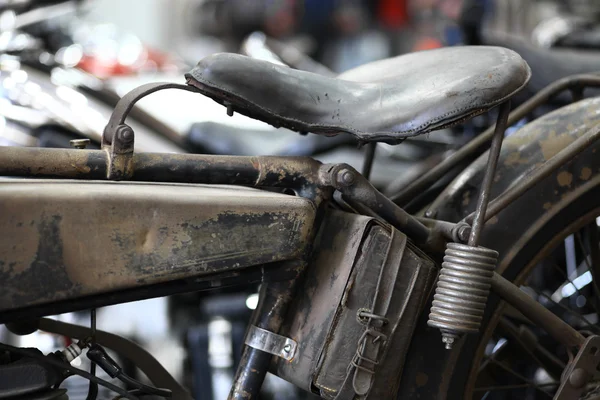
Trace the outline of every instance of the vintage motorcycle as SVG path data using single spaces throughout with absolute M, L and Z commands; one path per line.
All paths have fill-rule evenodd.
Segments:
M 365 65 L 333 79 L 234 54 L 215 54 L 204 59 L 186 76 L 187 84 L 160 83 L 143 85 L 121 98 L 104 131 L 101 150 L 0 147 L 0 192 L 2 239 L 0 243 L 0 321 L 19 335 L 40 329 L 79 340 L 60 352 L 44 355 L 39 351 L 0 344 L 0 398 L 60 399 L 68 396 L 58 385 L 70 375 L 80 375 L 127 398 L 192 398 L 141 346 L 97 328 L 93 317 L 89 328 L 41 317 L 47 315 L 158 296 L 260 282 L 260 298 L 249 327 L 230 399 L 256 399 L 268 370 L 321 398 L 334 399 L 447 398 L 595 398 L 600 380 L 600 345 L 595 308 L 600 298 L 595 279 L 600 262 L 597 217 L 600 213 L 599 98 L 581 100 L 584 88 L 600 86 L 600 76 L 580 75 L 557 81 L 510 113 L 510 99 L 528 83 L 531 73 L 526 61 L 509 49 L 482 46 L 448 48 L 414 53 Z M 457 124 L 497 107 L 497 124 L 390 198 L 378 192 L 366 178 L 347 164 L 323 164 L 308 157 L 246 156 L 134 153 L 135 133 L 124 121 L 138 99 L 165 88 L 200 93 L 224 105 L 230 115 L 236 111 L 276 126 L 323 135 L 354 135 L 359 141 L 398 144 L 407 138 Z M 457 175 L 436 200 L 415 216 L 401 208 L 474 154 L 481 153 L 491 140 L 490 150 Z M 533 121 L 505 139 L 504 130 L 552 97 L 568 89 L 576 102 Z M 125 384 L 125 389 L 69 364 L 84 352 L 94 364 Z M 560 243 L 573 233 L 581 244 L 574 271 L 564 271 Z M 104 349 L 110 348 L 142 369 L 153 386 L 128 377 Z M 560 286 L 551 294 L 545 280 L 536 279 L 540 273 L 564 272 Z

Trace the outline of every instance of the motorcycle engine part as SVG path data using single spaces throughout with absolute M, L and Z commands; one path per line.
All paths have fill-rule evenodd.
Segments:
M 433 303 L 429 317 L 428 325 L 440 329 L 447 349 L 451 348 L 453 343 L 461 333 L 474 333 L 478 332 L 491 286 L 491 282 L 498 255 L 496 251 L 482 247 L 477 247 L 456 243 L 448 243 L 438 281 Z
M 398 388 L 389 382 L 397 382 L 403 367 L 404 355 L 410 343 L 415 323 L 426 302 L 435 278 L 435 264 L 413 246 L 401 232 L 372 218 L 338 211 L 330 211 L 326 216 L 317 238 L 313 264 L 306 272 L 304 283 L 288 314 L 292 316 L 279 333 L 292 338 L 299 344 L 294 357 L 290 362 L 279 357 L 272 371 L 279 376 L 326 399 L 380 399 L 393 398 Z
M 2 352 L 0 355 L 0 399 L 10 399 L 33 394 L 33 393 L 44 394 L 44 392 L 62 381 L 64 377 L 58 369 L 43 363 L 41 361 L 28 357 L 17 355 L 7 352 Z M 37 348 L 28 350 L 38 352 Z

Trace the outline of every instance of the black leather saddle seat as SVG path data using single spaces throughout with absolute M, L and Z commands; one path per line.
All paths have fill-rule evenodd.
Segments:
M 403 139 L 458 123 L 483 112 L 505 101 L 525 86 L 531 75 L 529 66 L 516 52 L 500 47 L 466 46 L 423 51 L 370 63 L 344 73 L 335 78 L 327 77 L 282 66 L 236 54 L 222 53 L 206 57 L 186 76 L 187 82 L 198 89 L 204 94 L 242 114 L 264 121 L 277 127 L 282 126 L 293 130 L 333 135 L 343 132 L 351 133 L 361 141 L 381 141 L 395 144 Z

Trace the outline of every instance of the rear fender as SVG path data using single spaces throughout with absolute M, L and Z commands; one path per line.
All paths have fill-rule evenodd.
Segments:
M 600 176 L 600 142 L 596 142 L 571 161 L 540 182 L 504 210 L 487 222 L 482 235 L 482 245 L 499 251 L 503 260 L 507 258 L 507 254 L 515 251 L 514 246 L 522 239 L 527 240 L 531 235 L 525 233 L 530 231 L 532 227 L 549 218 L 562 207 L 563 203 L 589 189 L 593 186 Z M 600 98 L 591 98 L 566 106 L 544 116 L 526 125 L 505 139 L 502 148 L 491 192 L 492 199 L 530 174 L 557 153 L 600 122 Z M 486 168 L 488 153 L 486 152 L 462 172 L 438 197 L 430 207 L 437 219 L 457 222 L 475 210 L 478 193 Z
M 548 223 L 560 210 L 588 191 L 598 192 L 600 185 L 600 142 L 596 142 L 571 161 L 537 184 L 487 223 L 482 233 L 481 245 L 499 251 L 500 257 L 496 271 L 503 274 L 508 279 L 514 279 L 519 268 L 512 268 L 504 273 L 510 264 L 530 261 L 521 250 L 532 237 L 541 232 Z M 600 122 L 600 98 L 591 98 L 564 107 L 546 115 L 526 125 L 504 140 L 490 198 L 497 196 L 513 184 L 518 182 L 591 128 Z M 428 307 L 421 317 L 410 347 L 406 363 L 411 368 L 405 368 L 400 387 L 399 398 L 443 399 L 452 397 L 455 389 L 463 387 L 466 374 L 453 374 L 461 364 L 456 364 L 459 358 L 463 360 L 470 359 L 468 352 L 475 349 L 464 350 L 461 342 L 453 351 L 444 351 L 439 330 L 427 327 Z M 487 152 L 464 170 L 434 202 L 430 208 L 438 219 L 457 222 L 475 210 L 478 192 L 486 168 Z M 475 336 L 465 340 L 478 340 Z M 572 221 L 564 221 L 565 226 Z

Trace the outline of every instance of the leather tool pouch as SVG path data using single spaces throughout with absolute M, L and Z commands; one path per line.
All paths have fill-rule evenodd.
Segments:
M 437 272 L 434 263 L 409 242 L 406 236 L 397 230 L 372 218 L 334 211 L 327 215 L 323 228 L 317 237 L 314 261 L 308 271 L 301 294 L 293 304 L 282 334 L 297 341 L 299 346 L 292 362 L 278 359 L 273 371 L 279 376 L 326 399 L 348 400 L 353 399 L 388 399 L 396 395 L 405 357 L 417 320 L 426 302 Z

